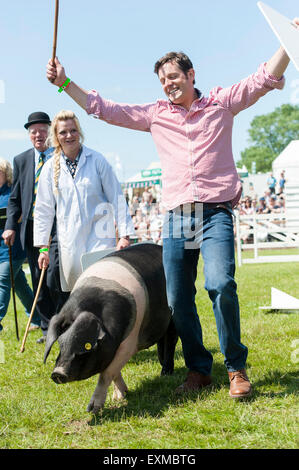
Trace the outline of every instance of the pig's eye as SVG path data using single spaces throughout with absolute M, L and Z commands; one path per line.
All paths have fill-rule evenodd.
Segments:
M 83 343 L 85 344 L 81 346 L 79 351 L 75 351 L 77 352 L 74 354 L 81 356 L 83 355 L 91 352 L 93 348 L 93 346 L 90 342 Z

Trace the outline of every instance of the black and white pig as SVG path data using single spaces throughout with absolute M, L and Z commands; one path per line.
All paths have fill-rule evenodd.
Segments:
M 78 279 L 68 300 L 58 315 L 54 316 L 51 320 L 47 334 L 44 361 L 45 363 L 53 344 L 58 339 L 60 353 L 56 361 L 56 365 L 51 376 L 55 383 L 64 383 L 88 378 L 100 372 L 99 380 L 86 411 L 96 414 L 104 405 L 109 385 L 114 382 L 114 400 L 123 398 L 128 389 L 121 375 L 122 368 L 136 352 L 148 348 L 157 342 L 159 360 L 162 366 L 161 375 L 172 373 L 174 368 L 174 352 L 178 338 L 167 302 L 165 279 L 162 263 L 162 248 L 156 244 L 141 243 L 110 254 L 86 269 Z

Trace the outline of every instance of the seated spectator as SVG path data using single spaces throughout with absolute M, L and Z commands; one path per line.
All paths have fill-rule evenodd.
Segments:
M 249 188 L 247 196 L 250 197 L 251 201 L 253 199 L 257 199 L 258 196 L 255 190 L 254 189 L 253 183 L 251 181 L 249 184 Z
M 285 210 L 285 199 L 283 195 L 281 193 L 278 199 L 278 205 L 280 206 L 281 210 L 281 212 L 284 212 Z
M 270 209 L 268 207 L 266 203 L 265 197 L 261 197 L 259 200 L 259 204 L 257 208 L 257 213 L 260 214 L 266 214 L 270 213 Z
M 138 237 L 138 242 L 144 241 L 144 238 L 147 234 L 147 224 L 145 224 L 144 217 L 142 213 L 140 208 L 139 207 L 136 211 L 136 215 L 133 217 L 133 221 L 134 227 L 136 234 Z
M 159 209 L 158 205 L 154 204 L 152 208 L 150 214 L 150 219 L 149 217 L 150 224 L 149 228 L 150 236 L 154 243 L 161 244 L 162 244 L 162 228 L 163 222 L 161 214 L 159 213 Z
M 249 215 L 253 214 L 254 211 L 252 205 L 252 200 L 248 197 L 246 197 L 243 205 L 241 206 L 240 215 Z
M 136 213 L 136 211 L 139 207 L 139 201 L 138 196 L 133 196 L 132 201 L 129 205 L 129 208 L 131 217 L 133 217 Z
M 265 202 L 267 206 L 269 204 L 272 193 L 271 193 L 270 189 L 269 189 L 265 191 L 264 194 Z
M 140 204 L 140 208 L 142 212 L 143 215 L 148 215 L 150 211 L 152 200 L 152 195 L 147 189 L 143 192 L 142 196 L 142 200 Z
M 274 196 L 271 196 L 268 206 L 270 212 L 273 213 L 279 213 L 281 212 L 281 208 L 279 204 L 277 202 L 276 196 L 272 195 Z
M 252 204 L 253 212 L 257 212 L 257 208 L 258 200 L 259 199 L 256 198 L 252 199 Z
M 139 242 L 142 242 L 150 240 L 149 225 L 148 219 L 147 217 L 142 215 L 140 219 L 139 221 L 138 219 L 137 233 Z

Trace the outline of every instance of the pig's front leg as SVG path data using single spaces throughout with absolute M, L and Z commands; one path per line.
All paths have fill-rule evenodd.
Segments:
M 105 403 L 108 389 L 112 381 L 113 377 L 112 377 L 107 374 L 105 374 L 105 370 L 100 376 L 97 385 L 89 403 L 87 409 L 87 411 L 97 415 L 101 408 L 103 408 Z
M 114 387 L 113 400 L 120 400 L 124 398 L 128 390 L 128 388 L 125 383 L 121 374 L 121 373 L 116 377 L 115 377 L 113 381 L 114 383 Z

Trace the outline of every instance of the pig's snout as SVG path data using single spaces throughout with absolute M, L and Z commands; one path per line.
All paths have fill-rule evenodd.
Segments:
M 68 378 L 65 372 L 62 367 L 56 367 L 51 375 L 52 380 L 56 383 L 59 384 L 67 383 L 68 382 Z

